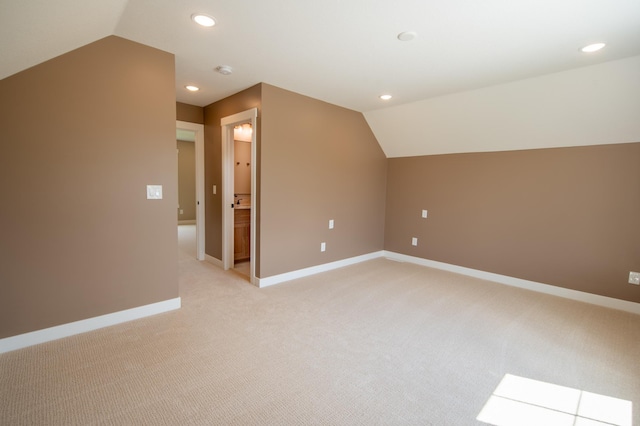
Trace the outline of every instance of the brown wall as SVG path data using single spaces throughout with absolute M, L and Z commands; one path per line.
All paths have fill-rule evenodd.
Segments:
M 178 157 L 178 201 L 179 207 L 177 210 L 177 217 L 178 221 L 191 221 L 196 219 L 196 192 L 195 159 L 195 142 L 177 141 Z M 182 209 L 182 215 L 180 212 Z
M 113 36 L 80 48 L 0 81 L 0 127 L 2 131 L 2 154 L 0 158 L 0 193 L 2 198 L 0 252 L 0 338 L 14 335 L 178 297 L 176 220 L 175 83 L 173 55 Z M 164 200 L 146 200 L 146 184 L 163 184 Z
M 260 277 L 262 278 L 377 251 L 383 248 L 384 211 L 387 161 L 362 114 L 272 86 L 263 83 L 260 173 Z M 329 231 L 327 222 L 332 218 L 335 222 L 335 228 Z M 320 252 L 320 242 L 326 242 L 326 252 Z
M 640 271 L 640 143 L 614 145 L 486 153 L 443 155 L 389 159 L 385 237 L 385 249 L 391 251 L 475 269 L 640 303 L 639 287 L 627 284 L 629 270 Z M 421 219 L 421 209 L 428 209 L 428 219 Z M 411 237 L 418 237 L 418 247 L 411 246 Z
M 245 194 L 251 194 L 251 144 L 250 142 L 235 140 L 234 143 L 234 193 Z
M 195 123 L 204 124 L 204 108 L 202 107 L 176 102 L 176 120 Z
M 259 84 L 248 89 L 209 105 L 204 108 L 204 120 L 205 128 L 204 133 L 205 155 L 205 253 L 217 259 L 222 260 L 222 178 L 221 127 L 220 122 L 222 118 L 254 108 L 258 108 L 258 114 L 256 136 L 258 150 L 260 145 L 260 116 L 262 84 Z M 217 185 L 217 194 L 213 195 L 212 186 Z M 255 214 L 260 214 L 258 209 Z

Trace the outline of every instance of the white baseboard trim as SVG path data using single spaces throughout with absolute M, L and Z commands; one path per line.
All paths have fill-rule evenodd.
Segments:
M 0 353 L 3 353 L 46 342 L 106 327 L 177 309 L 181 308 L 181 297 L 167 300 L 138 307 L 73 322 L 5 338 L 0 339 Z
M 452 272 L 498 283 L 511 286 L 583 302 L 614 309 L 628 312 L 640 315 L 640 304 L 623 300 L 550 285 L 507 276 L 473 269 L 445 263 L 411 256 L 388 251 L 384 251 L 384 257 L 392 260 L 411 263 Z
M 196 220 L 179 220 L 178 223 L 178 225 L 189 225 L 196 224 Z
M 223 264 L 221 260 L 218 259 L 207 254 L 205 254 L 205 261 L 221 268 L 223 268 Z
M 384 256 L 384 252 L 381 251 L 371 253 L 337 261 L 298 270 L 285 273 L 264 278 L 256 278 L 257 286 L 261 288 L 304 277 L 320 273 L 366 261 Z

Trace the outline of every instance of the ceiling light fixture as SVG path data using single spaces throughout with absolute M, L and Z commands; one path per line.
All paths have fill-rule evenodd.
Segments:
M 212 17 L 208 15 L 196 13 L 191 15 L 191 19 L 198 24 L 205 27 L 211 27 L 215 25 L 215 19 Z
M 228 75 L 232 74 L 233 71 L 231 67 L 224 65 L 222 65 L 215 68 L 216 69 L 214 70 L 223 75 Z
M 385 95 L 380 95 L 379 98 L 383 100 L 388 100 L 392 98 L 392 96 L 388 94 L 383 94 Z
M 600 43 L 596 43 L 588 45 L 582 48 L 581 51 L 585 53 L 592 53 L 600 50 L 606 46 L 606 44 L 601 42 Z
M 185 88 L 190 91 L 194 92 L 200 90 L 199 87 L 191 85 L 186 85 Z
M 398 34 L 397 37 L 400 41 L 410 41 L 416 38 L 417 34 L 416 32 L 412 31 L 406 31 Z

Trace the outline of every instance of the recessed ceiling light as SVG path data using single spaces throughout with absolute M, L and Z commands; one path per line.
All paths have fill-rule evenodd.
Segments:
M 595 52 L 604 48 L 606 44 L 604 43 L 596 43 L 585 46 L 581 50 L 582 52 L 589 53 Z
M 412 31 L 406 31 L 398 34 L 397 38 L 402 41 L 410 41 L 416 38 L 417 34 L 416 32 Z
M 186 85 L 185 88 L 190 91 L 194 92 L 200 90 L 199 87 L 191 85 Z
M 230 75 L 233 71 L 231 67 L 224 65 L 222 65 L 217 67 L 216 66 L 215 71 L 216 71 L 223 75 Z
M 378 97 L 383 100 L 388 100 L 392 98 L 392 96 L 388 94 L 385 94 Z
M 191 14 L 191 19 L 198 24 L 205 27 L 211 27 L 215 25 L 215 19 L 212 17 L 208 15 L 202 14 L 193 14 L 192 16 Z

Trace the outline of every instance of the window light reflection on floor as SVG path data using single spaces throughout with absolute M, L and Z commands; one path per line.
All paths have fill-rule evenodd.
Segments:
M 632 401 L 625 400 L 597 394 L 513 375 L 506 374 L 479 414 L 476 419 L 487 424 L 498 426 L 537 426 L 541 425 L 552 426 L 632 426 Z

